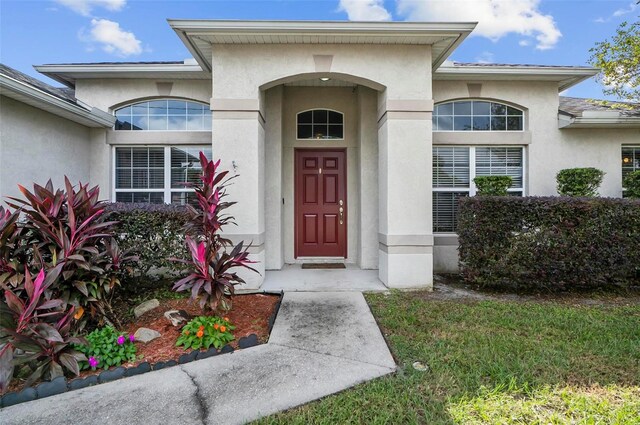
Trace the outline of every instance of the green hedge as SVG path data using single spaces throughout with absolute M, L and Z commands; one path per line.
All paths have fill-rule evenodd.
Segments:
M 546 289 L 551 290 L 581 289 L 640 284 L 640 201 L 627 199 L 547 197 L 472 197 L 461 199 L 458 225 L 460 262 L 462 273 L 467 280 L 481 285 L 528 290 Z
M 107 205 L 108 220 L 118 221 L 115 231 L 121 249 L 126 249 L 139 256 L 139 261 L 134 270 L 134 274 L 138 276 L 146 276 L 151 272 L 158 273 L 179 274 L 182 268 L 182 264 L 169 261 L 169 257 L 188 259 L 184 239 L 184 232 L 183 227 L 187 220 L 187 210 L 183 206 L 160 204 L 113 203 Z

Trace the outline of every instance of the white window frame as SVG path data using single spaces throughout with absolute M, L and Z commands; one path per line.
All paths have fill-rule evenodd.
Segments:
M 636 150 L 640 152 L 640 145 L 622 145 L 620 151 L 622 156 L 622 150 L 625 149 L 632 149 L 630 150 L 636 151 Z M 640 171 L 640 166 L 636 167 L 634 163 L 632 166 L 633 170 L 634 171 L 631 172 Z M 621 169 L 620 167 L 621 174 L 620 174 L 622 179 L 624 180 L 623 171 L 623 165 L 621 162 Z M 622 188 L 622 192 L 623 198 L 626 191 L 626 190 L 623 185 Z M 621 180 L 621 184 L 625 183 Z M 635 152 L 634 152 L 634 156 L 635 156 Z
M 112 147 L 111 183 L 112 187 L 111 194 L 111 202 L 116 202 L 116 192 L 122 192 L 147 193 L 151 192 L 158 193 L 163 193 L 164 204 L 171 204 L 171 193 L 193 192 L 193 189 L 181 188 L 171 188 L 171 148 L 185 148 L 190 147 L 197 148 L 208 147 L 208 145 L 162 145 L 164 146 L 154 145 L 117 145 Z M 120 189 L 116 189 L 116 149 L 121 148 L 160 148 L 161 147 L 164 149 L 164 189 L 128 189 L 124 188 Z
M 116 109 L 113 109 L 113 116 L 117 118 L 117 112 L 122 109 L 144 103 L 167 100 L 168 101 L 174 100 L 197 104 L 204 106 L 205 112 L 209 107 L 209 114 L 210 118 L 211 126 L 213 126 L 211 114 L 210 105 L 206 103 L 197 100 L 180 98 L 162 97 L 158 98 L 154 98 L 145 100 L 139 100 L 120 106 Z M 130 130 L 122 129 L 115 129 L 115 122 L 112 130 L 116 132 L 211 132 L 213 128 L 207 129 L 192 130 L 174 129 L 168 129 L 152 130 L 148 129 L 138 130 L 128 129 Z M 168 121 L 169 114 L 165 115 Z M 147 117 L 151 116 L 147 111 Z
M 436 118 L 435 109 L 438 106 L 451 103 L 462 102 L 470 102 L 474 101 L 494 103 L 502 105 L 516 109 L 522 112 L 522 130 L 472 130 L 474 129 L 466 130 L 433 130 L 433 132 L 452 133 L 496 133 L 500 134 L 505 133 L 517 133 L 524 132 L 527 124 L 526 117 L 526 111 L 522 108 L 506 102 L 498 100 L 478 98 L 466 98 L 460 99 L 448 100 L 436 103 L 434 106 L 434 110 L 432 116 Z M 472 118 L 472 123 L 474 115 L 470 115 Z M 455 119 L 455 114 L 451 116 Z M 507 118 L 509 115 L 505 115 Z
M 295 131 L 296 141 L 311 141 L 313 140 L 326 142 L 335 141 L 345 141 L 345 135 L 346 123 L 345 114 L 342 112 L 334 109 L 318 107 L 319 108 L 313 108 L 300 111 L 296 113 L 295 126 Z M 319 110 L 334 112 L 340 114 L 342 117 L 342 138 L 298 138 L 299 115 L 306 112 L 313 111 L 321 111 Z M 305 122 L 301 125 L 307 125 Z M 309 125 L 313 126 L 313 122 Z M 329 123 L 326 124 L 330 125 Z
M 468 196 L 477 196 L 477 187 L 473 181 L 476 176 L 476 148 L 520 148 L 522 152 L 522 188 L 509 188 L 507 192 L 521 192 L 522 196 L 526 196 L 527 178 L 527 149 L 521 145 L 448 145 L 438 144 L 432 146 L 432 152 L 434 147 L 469 148 L 469 187 L 436 187 L 432 185 L 432 192 L 442 192 L 451 193 L 453 192 L 468 193 Z M 434 231 L 433 234 L 444 235 L 456 235 L 456 232 L 438 232 Z

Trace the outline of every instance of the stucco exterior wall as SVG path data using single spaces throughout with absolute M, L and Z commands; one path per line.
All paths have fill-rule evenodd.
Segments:
M 113 112 L 113 108 L 138 100 L 143 100 L 160 97 L 171 97 L 187 99 L 203 102 L 209 104 L 212 84 L 211 79 L 203 80 L 190 79 L 178 80 L 128 79 L 79 79 L 76 83 L 76 99 L 107 112 Z
M 59 187 L 63 185 L 65 174 L 75 185 L 79 182 L 97 184 L 90 179 L 90 161 L 91 157 L 90 140 L 90 130 L 84 126 L 9 98 L 0 95 L 0 194 L 3 198 L 7 196 L 21 196 L 17 187 L 19 183 L 31 191 L 33 182 L 44 185 L 50 177 L 54 185 Z
M 526 194 L 534 196 L 557 196 L 555 176 L 560 169 L 578 167 L 596 167 L 606 172 L 599 195 L 611 197 L 621 197 L 622 182 L 621 165 L 621 145 L 640 143 L 640 129 L 559 129 L 557 119 L 559 100 L 556 83 L 542 82 L 484 81 L 437 81 L 433 82 L 434 102 L 438 103 L 450 100 L 474 98 L 495 100 L 513 104 L 525 110 L 525 132 L 451 132 L 433 133 L 434 145 L 454 144 L 459 145 L 525 145 L 526 155 L 525 173 L 526 177 Z M 449 238 L 435 237 L 434 262 L 437 272 L 453 272 L 457 270 L 457 243 Z M 476 94 L 477 84 L 481 85 L 480 94 Z M 468 84 L 474 85 L 470 91 Z

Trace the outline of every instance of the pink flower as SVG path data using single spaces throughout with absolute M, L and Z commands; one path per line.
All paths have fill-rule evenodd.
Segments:
M 99 363 L 97 359 L 95 357 L 91 356 L 90 358 L 89 356 L 88 362 L 91 368 L 95 368 L 97 367 Z
M 130 342 L 134 342 L 135 340 L 135 339 L 134 335 L 129 335 L 129 340 Z
M 121 335 L 121 336 L 118 337 L 117 341 L 118 345 L 123 345 L 125 342 L 125 337 Z

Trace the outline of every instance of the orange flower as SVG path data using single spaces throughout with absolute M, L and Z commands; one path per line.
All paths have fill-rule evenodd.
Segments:
M 199 330 L 196 334 L 196 335 L 198 338 L 202 338 L 204 334 L 203 330 Z
M 190 334 L 189 330 L 185 330 L 185 335 L 188 335 L 186 336 L 190 335 Z
M 227 322 L 229 322 L 229 318 L 228 317 L 224 317 L 223 320 Z
M 203 325 L 199 326 L 198 330 L 199 329 L 200 330 L 204 330 L 205 327 Z
M 221 326 L 220 329 L 220 331 L 224 333 L 225 331 L 226 333 L 226 328 L 225 326 Z
M 74 313 L 74 317 L 77 321 L 78 320 L 83 316 L 84 312 L 84 309 L 81 305 L 77 310 L 75 314 Z
M 216 323 L 215 325 L 214 323 L 214 327 L 217 331 L 219 329 L 220 325 Z

